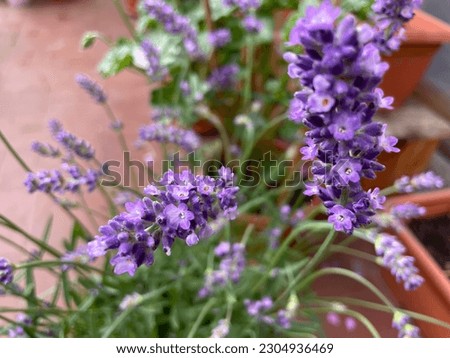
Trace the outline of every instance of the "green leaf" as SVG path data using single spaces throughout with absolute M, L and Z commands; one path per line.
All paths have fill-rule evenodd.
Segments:
M 370 14 L 373 1 L 371 0 L 343 0 L 341 4 L 341 6 L 344 11 L 353 13 L 359 17 L 359 18 L 364 20 L 368 18 Z
M 133 57 L 132 55 L 134 46 L 132 42 L 127 41 L 123 40 L 119 40 L 118 44 L 117 44 L 107 53 L 98 66 L 98 71 L 103 77 L 107 78 L 116 75 L 124 69 L 131 66 L 133 62 Z
M 223 0 L 209 0 L 211 11 L 211 16 L 213 21 L 216 21 L 223 17 L 228 16 L 234 10 L 233 7 L 226 6 L 223 4 Z
M 86 49 L 92 46 L 95 42 L 101 35 L 100 33 L 94 31 L 85 32 L 81 40 L 81 47 L 82 49 Z

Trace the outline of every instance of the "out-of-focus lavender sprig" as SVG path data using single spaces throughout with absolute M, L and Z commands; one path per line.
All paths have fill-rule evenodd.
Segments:
M 44 170 L 33 173 L 28 173 L 27 177 L 24 183 L 29 193 L 33 193 L 37 191 L 48 193 L 56 193 L 61 194 L 67 192 L 75 193 L 80 192 L 82 186 L 85 186 L 89 192 L 93 191 L 97 186 L 101 174 L 99 171 L 92 169 L 88 169 L 84 174 L 78 166 L 74 165 L 70 165 L 67 163 L 62 163 L 62 169 L 69 175 L 65 176 L 62 175 L 61 171 L 55 169 L 53 170 Z
M 415 191 L 435 189 L 441 188 L 445 185 L 443 179 L 431 171 L 419 174 L 412 177 L 404 176 L 399 179 L 395 181 L 394 186 L 399 193 L 411 193 Z
M 76 81 L 82 89 L 84 89 L 97 103 L 102 104 L 106 103 L 107 99 L 107 97 L 101 86 L 93 80 L 86 75 L 84 74 L 77 74 L 75 78 Z
M 221 287 L 225 286 L 229 283 L 237 283 L 239 280 L 246 264 L 245 251 L 245 246 L 239 243 L 230 244 L 229 242 L 221 242 L 215 249 L 215 255 L 221 259 L 218 270 L 215 270 L 206 274 L 205 283 L 198 294 L 201 299 L 208 296 L 213 292 L 216 287 Z
M 168 73 L 167 68 L 163 67 L 161 64 L 160 56 L 160 52 L 156 46 L 149 40 L 144 40 L 141 44 L 142 56 L 140 65 L 146 70 L 148 76 L 154 81 L 158 81 L 165 77 Z
M 404 38 L 404 31 L 403 26 L 413 18 L 415 10 L 421 6 L 423 0 L 376 0 L 372 6 L 373 13 L 373 19 L 375 23 L 375 43 L 382 53 L 389 54 L 399 49 L 400 45 Z
M 379 233 L 376 231 L 370 231 L 367 236 L 374 244 L 376 254 L 380 257 L 380 264 L 389 269 L 392 275 L 396 278 L 397 282 L 403 282 L 405 290 L 410 291 L 414 290 L 421 286 L 425 279 L 418 274 L 418 270 L 414 264 L 415 260 L 413 257 L 404 255 L 406 251 L 405 247 L 399 242 L 395 236 L 384 233 Z
M 210 87 L 217 91 L 221 91 L 231 89 L 236 85 L 237 81 L 237 76 L 239 73 L 239 66 L 235 64 L 227 64 L 229 65 L 224 65 L 213 70 L 211 74 L 208 79 L 208 83 Z
M 26 334 L 24 329 L 23 326 L 31 326 L 33 322 L 32 321 L 31 317 L 23 313 L 19 313 L 16 318 L 17 325 L 9 329 L 8 334 L 9 338 L 22 338 L 26 337 Z
M 60 266 L 63 271 L 67 271 L 73 267 L 73 263 L 76 263 L 87 264 L 93 261 L 92 257 L 89 256 L 88 249 L 87 245 L 83 245 L 79 247 L 76 250 L 65 253 L 61 258 L 61 261 L 64 263 Z
M 368 24 L 358 24 L 354 16 L 348 15 L 339 20 L 341 10 L 326 0 L 318 7 L 307 8 L 305 17 L 299 20 L 292 30 L 289 39 L 289 45 L 300 45 L 305 49 L 303 54 L 286 53 L 284 57 L 289 64 L 288 73 L 290 77 L 299 80 L 303 90 L 296 93 L 291 103 L 290 116 L 295 123 L 302 123 L 308 127 L 306 145 L 301 151 L 305 160 L 314 160 L 312 171 L 314 178 L 313 182 L 306 185 L 305 195 L 319 195 L 328 211 L 330 222 L 334 224 L 336 230 L 351 233 L 354 229 L 370 223 L 375 212 L 382 207 L 386 197 L 380 195 L 379 189 L 364 191 L 361 185 L 361 178 L 375 178 L 375 172 L 383 170 L 384 166 L 377 162 L 377 157 L 382 151 L 390 152 L 395 151 L 396 138 L 387 136 L 383 124 L 372 121 L 377 109 L 390 106 L 391 100 L 383 98 L 383 92 L 377 87 L 388 67 L 387 63 L 382 62 L 380 54 L 373 42 L 374 30 Z
M 49 121 L 49 125 L 50 131 L 56 141 L 64 147 L 70 153 L 75 155 L 82 159 L 89 160 L 93 159 L 95 155 L 95 152 L 91 144 L 84 140 L 78 138 L 74 135 L 63 128 L 61 123 L 57 119 L 53 119 Z
M 219 173 L 219 178 L 215 179 L 208 176 L 194 176 L 188 169 L 177 175 L 171 171 L 166 172 L 163 177 L 158 183 L 150 185 L 144 190 L 145 197 L 125 205 L 126 211 L 113 218 L 105 225 L 99 228 L 99 235 L 92 241 L 88 243 L 89 256 L 96 257 L 104 256 L 108 251 L 113 251 L 115 255 L 110 262 L 114 267 L 115 274 L 125 274 L 134 275 L 138 267 L 144 264 L 148 266 L 152 265 L 154 260 L 154 252 L 160 245 L 166 254 L 170 255 L 174 243 L 177 238 L 184 241 L 188 247 L 195 245 L 201 240 L 209 238 L 212 234 L 212 229 L 209 224 L 209 220 L 214 220 L 221 216 L 231 220 L 237 216 L 237 203 L 235 195 L 239 189 L 233 185 L 233 174 L 229 168 L 220 168 Z
M 275 318 L 269 315 L 268 312 L 272 309 L 274 305 L 272 299 L 266 296 L 261 299 L 254 301 L 246 299 L 244 302 L 248 315 L 255 318 L 259 321 L 264 323 L 268 325 L 276 325 L 282 328 L 287 329 L 291 328 L 292 312 L 286 309 L 281 309 L 276 312 Z
M 198 135 L 192 130 L 184 129 L 171 125 L 161 122 L 157 122 L 145 126 L 141 128 L 139 132 L 139 136 L 140 140 L 145 141 L 155 141 L 163 143 L 171 143 L 175 144 L 179 146 L 188 152 L 194 151 L 200 147 L 201 141 Z
M 38 141 L 33 141 L 31 145 L 31 149 L 36 153 L 42 155 L 40 156 L 56 158 L 60 156 L 61 154 L 58 148 L 56 148 L 50 145 L 51 144 L 42 143 Z
M 221 48 L 228 44 L 231 40 L 231 32 L 229 29 L 225 28 L 221 28 L 214 31 L 209 34 L 208 38 L 211 45 L 216 48 Z
M 125 296 L 119 305 L 119 310 L 124 311 L 127 309 L 138 306 L 142 301 L 142 295 L 136 292 L 133 293 Z
M 247 15 L 242 21 L 242 25 L 246 31 L 252 34 L 257 34 L 261 32 L 263 28 L 263 22 L 253 15 Z
M 418 218 L 426 214 L 426 208 L 413 203 L 403 203 L 405 204 L 400 204 L 392 207 L 390 211 L 390 213 L 394 218 L 399 219 L 409 220 L 413 219 Z
M 173 7 L 162 0 L 145 0 L 143 3 L 145 9 L 149 15 L 160 23 L 168 33 L 182 36 L 185 49 L 191 58 L 196 59 L 201 59 L 205 57 L 205 55 L 200 48 L 198 40 L 198 34 L 196 29 L 192 26 L 191 22 L 188 18 L 177 13 Z
M 398 338 L 420 338 L 420 332 L 419 328 L 411 324 L 411 317 L 404 313 L 400 311 L 396 311 L 393 316 L 392 327 L 398 330 Z
M 211 337 L 209 338 L 222 338 L 226 337 L 229 333 L 230 326 L 230 322 L 226 319 L 220 319 L 216 327 L 214 327 L 211 333 Z
M 12 266 L 8 260 L 6 258 L 0 257 L 0 281 L 3 285 L 7 285 L 11 283 L 13 280 L 13 270 Z
M 175 119 L 179 118 L 181 114 L 180 110 L 169 107 L 154 107 L 152 108 L 151 119 L 154 121 L 159 121 L 165 119 Z

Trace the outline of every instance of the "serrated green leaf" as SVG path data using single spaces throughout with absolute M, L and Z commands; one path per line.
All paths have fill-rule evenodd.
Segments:
M 98 66 L 98 71 L 103 77 L 107 78 L 116 75 L 124 69 L 132 65 L 133 61 L 133 57 L 132 54 L 134 45 L 130 42 L 119 41 L 119 43 L 109 50 Z
M 101 35 L 100 33 L 94 31 L 85 32 L 81 40 L 81 47 L 82 49 L 86 49 L 92 46 L 95 42 Z

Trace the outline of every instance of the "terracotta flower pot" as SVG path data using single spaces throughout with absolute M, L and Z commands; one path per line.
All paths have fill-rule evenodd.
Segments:
M 450 42 L 450 25 L 422 11 L 418 10 L 414 18 L 406 26 L 406 40 L 398 51 L 384 58 L 389 63 L 390 67 L 383 80 L 381 86 L 386 95 L 395 97 L 394 107 L 399 108 L 416 88 L 436 53 L 444 43 Z
M 383 270 L 385 280 L 402 306 L 406 309 L 424 314 L 446 322 L 450 323 L 450 282 L 445 273 L 410 229 L 405 225 L 400 225 L 397 229 L 396 235 L 406 248 L 409 255 L 415 257 L 417 266 L 425 280 L 424 284 L 418 289 L 412 292 L 408 292 L 404 290 L 402 285 L 398 284 L 392 276 L 387 270 Z M 423 206 L 427 209 L 426 218 L 430 218 L 443 215 L 450 213 L 450 188 L 433 192 L 405 195 L 393 198 L 389 200 L 387 207 L 397 204 L 408 202 L 412 202 Z M 421 321 L 417 321 L 417 323 L 426 337 L 450 337 L 450 331 L 442 327 Z
M 125 8 L 129 16 L 136 18 L 138 14 L 137 13 L 137 7 L 139 0 L 124 0 L 124 2 Z

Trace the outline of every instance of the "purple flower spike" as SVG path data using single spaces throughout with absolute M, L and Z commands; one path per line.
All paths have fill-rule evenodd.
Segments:
M 228 90 L 232 88 L 236 85 L 237 81 L 237 76 L 239 72 L 239 67 L 235 64 L 231 64 L 229 65 L 225 65 L 214 70 L 211 74 L 208 80 L 209 85 L 214 89 L 218 91 Z
M 442 188 L 444 185 L 443 179 L 431 171 L 429 171 L 412 177 L 404 176 L 399 179 L 395 181 L 394 185 L 399 193 L 409 193 L 417 191 Z
M 187 246 L 196 245 L 200 240 L 208 238 L 214 233 L 208 222 L 226 216 L 226 212 L 231 209 L 236 210 L 237 206 L 235 195 L 239 188 L 233 186 L 233 174 L 226 170 L 221 170 L 219 179 L 200 176 L 195 176 L 187 170 L 179 174 L 175 174 L 171 171 L 165 173 L 161 181 L 148 186 L 144 191 L 148 196 L 125 204 L 126 211 L 121 213 L 99 228 L 99 233 L 94 240 L 88 243 L 88 252 L 91 258 L 103 256 L 109 251 L 113 251 L 115 255 L 110 262 L 114 267 L 114 272 L 118 275 L 126 273 L 132 276 L 141 265 L 151 266 L 154 261 L 154 252 L 161 246 L 166 255 L 170 256 L 172 248 L 177 238 L 184 241 Z M 201 192 L 199 188 L 206 182 L 212 186 L 212 190 Z M 239 275 L 232 273 L 232 280 L 237 279 Z M 233 246 L 234 252 L 239 250 Z
M 10 284 L 13 280 L 13 269 L 9 261 L 2 257 L 0 257 L 0 282 L 4 285 L 6 285 Z
M 303 159 L 313 161 L 312 172 L 314 181 L 306 184 L 305 195 L 317 195 L 321 198 L 336 229 L 350 234 L 355 229 L 370 223 L 377 210 L 382 208 L 384 198 L 379 195 L 379 190 L 365 191 L 361 185 L 361 179 L 366 178 L 372 179 L 376 177 L 376 171 L 384 170 L 384 166 L 377 162 L 377 156 L 383 152 L 396 152 L 397 138 L 386 135 L 386 125 L 372 121 L 378 108 L 389 108 L 393 98 L 385 98 L 381 89 L 377 88 L 388 67 L 387 63 L 382 62 L 379 50 L 374 44 L 374 31 L 369 25 L 358 23 L 353 15 L 347 15 L 341 18 L 341 10 L 326 0 L 320 6 L 307 8 L 305 16 L 298 21 L 290 33 L 288 45 L 302 46 L 304 51 L 299 55 L 288 51 L 283 58 L 289 63 L 288 74 L 291 78 L 298 80 L 302 89 L 295 94 L 290 106 L 289 117 L 296 123 L 303 123 L 309 130 L 306 134 L 305 147 L 301 149 Z
M 243 19 L 242 24 L 243 26 L 249 33 L 256 34 L 261 32 L 263 28 L 263 23 L 257 17 L 252 15 L 248 15 Z
M 415 326 L 410 323 L 411 317 L 404 313 L 400 311 L 396 311 L 393 316 L 392 327 L 396 328 L 399 331 L 398 336 L 400 338 L 420 338 L 420 332 L 419 328 Z
M 78 74 L 75 79 L 79 86 L 87 92 L 97 103 L 102 104 L 106 103 L 107 99 L 106 95 L 101 87 L 94 81 L 84 74 Z
M 179 146 L 188 152 L 194 151 L 200 147 L 200 139 L 194 131 L 180 128 L 173 126 L 161 122 L 158 122 L 142 127 L 139 132 L 139 136 L 141 140 L 150 142 L 151 141 L 155 141 L 163 143 L 171 143 L 175 144 Z
M 209 41 L 212 46 L 216 48 L 221 48 L 228 44 L 231 40 L 231 33 L 229 29 L 224 28 L 213 31 L 209 35 Z

